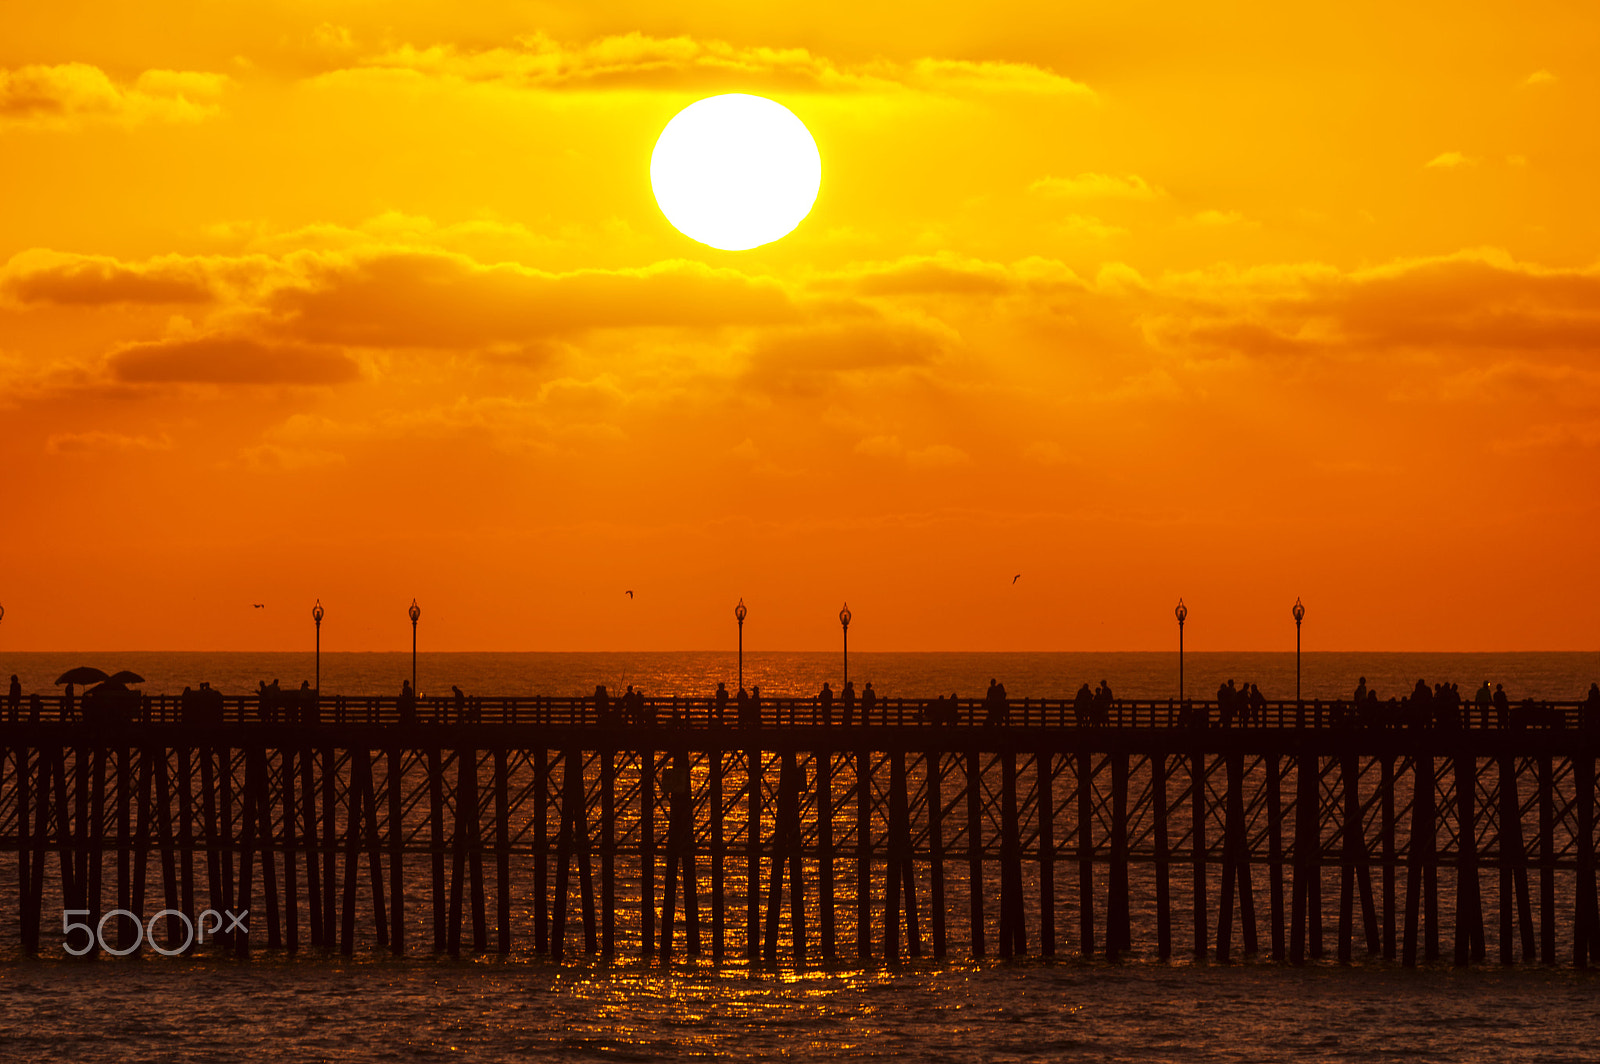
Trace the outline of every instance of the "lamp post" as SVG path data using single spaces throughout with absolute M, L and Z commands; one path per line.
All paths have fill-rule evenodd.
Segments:
M 413 629 L 413 661 L 411 690 L 414 698 L 417 691 L 417 674 L 416 665 L 417 643 L 417 627 L 421 612 L 415 597 L 408 611 Z
M 1292 613 L 1296 626 L 1296 702 L 1301 701 L 1301 626 L 1305 613 L 1305 609 L 1298 596 L 1292 609 Z
M 747 609 L 741 597 L 733 612 L 738 622 L 738 661 L 739 679 L 738 686 L 742 690 L 743 686 L 742 641 L 742 629 L 747 613 Z
M 841 623 L 843 636 L 843 649 L 844 683 L 848 685 L 848 625 L 853 617 L 846 602 L 838 615 Z
M 1179 635 L 1179 702 L 1183 702 L 1184 691 L 1183 654 L 1183 630 L 1188 611 L 1181 597 L 1175 609 L 1175 615 L 1177 620 Z
M 318 599 L 311 612 L 314 621 L 316 632 L 316 690 L 320 695 L 320 628 L 325 612 Z

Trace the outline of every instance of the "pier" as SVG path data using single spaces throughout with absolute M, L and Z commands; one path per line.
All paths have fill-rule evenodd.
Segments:
M 62 956 L 62 911 L 101 931 L 88 954 L 154 951 L 505 954 L 690 957 L 758 963 L 900 962 L 911 958 L 1057 956 L 1310 960 L 1586 965 L 1600 960 L 1595 870 L 1595 764 L 1600 722 L 1575 701 L 1495 710 L 1468 704 L 1445 719 L 1347 711 L 1341 703 L 1277 701 L 1225 726 L 1212 702 L 1122 701 L 1085 720 L 1068 700 L 1012 699 L 998 721 L 980 701 L 954 703 L 954 723 L 913 700 L 883 699 L 845 725 L 839 706 L 825 723 L 815 699 L 768 699 L 744 722 L 704 698 L 650 699 L 624 715 L 568 698 L 420 699 L 415 714 L 388 699 L 323 696 L 277 707 L 230 696 L 204 721 L 175 697 L 144 697 L 126 718 L 85 724 L 53 698 L 38 715 L 0 725 L 0 874 L 10 936 L 27 956 Z M 205 909 L 249 915 L 198 943 L 188 930 Z

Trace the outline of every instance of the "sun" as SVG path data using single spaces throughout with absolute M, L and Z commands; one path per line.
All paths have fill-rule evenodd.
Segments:
M 747 94 L 727 94 L 702 99 L 679 112 L 662 131 L 651 158 L 651 181 L 656 200 L 673 227 L 694 240 L 722 250 L 745 250 L 775 241 L 792 231 L 809 214 L 820 188 L 822 160 L 808 128 L 787 108 L 771 99 Z

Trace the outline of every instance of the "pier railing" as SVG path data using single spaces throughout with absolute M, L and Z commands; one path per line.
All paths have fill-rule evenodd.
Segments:
M 398 723 L 575 726 L 654 726 L 696 729 L 727 727 L 781 728 L 850 725 L 908 727 L 1185 728 L 1514 730 L 1600 728 L 1600 706 L 1575 700 L 1523 700 L 1504 710 L 1471 702 L 1447 709 L 1392 701 L 1357 708 L 1341 700 L 1273 700 L 1252 709 L 1222 707 L 1214 700 L 1118 699 L 1108 706 L 1081 707 L 1068 698 L 1009 699 L 999 707 L 983 699 L 879 699 L 870 708 L 858 703 L 848 710 L 837 699 L 827 713 L 817 698 L 766 698 L 742 711 L 731 697 L 724 705 L 709 697 L 646 697 L 637 708 L 625 708 L 619 695 L 600 707 L 592 697 L 522 696 L 423 697 L 416 700 L 414 714 L 394 696 L 349 696 L 287 690 L 265 702 L 257 695 L 222 695 L 211 711 L 211 722 L 330 725 Z M 204 711 L 186 707 L 181 695 L 145 695 L 116 713 L 117 723 L 164 724 L 205 721 Z M 84 700 L 55 696 L 40 699 L 36 714 L 27 701 L 0 712 L 0 721 L 54 723 L 85 720 Z

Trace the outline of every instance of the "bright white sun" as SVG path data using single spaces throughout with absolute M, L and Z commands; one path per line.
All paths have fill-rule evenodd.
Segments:
M 651 183 L 659 206 L 673 226 L 692 239 L 723 250 L 746 250 L 776 240 L 793 230 L 808 215 L 820 188 L 821 162 L 816 143 L 803 123 L 787 108 L 771 99 L 745 94 L 727 94 L 703 99 L 682 110 L 668 123 L 658 139 L 651 160 Z

